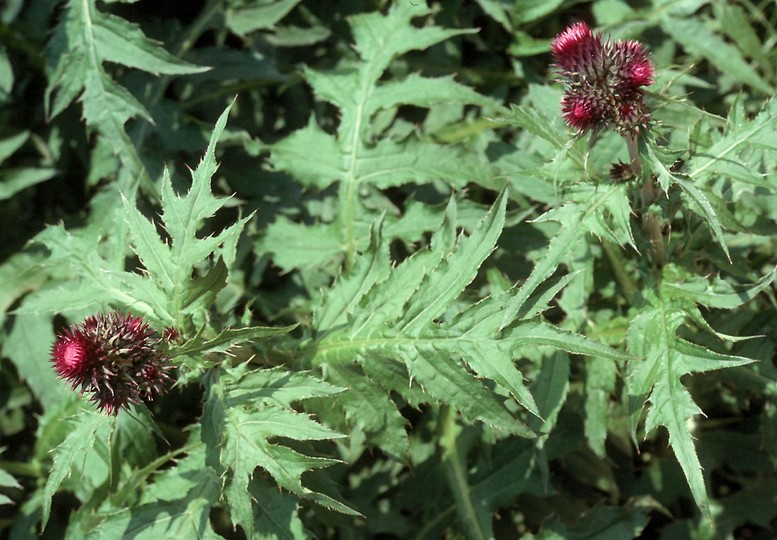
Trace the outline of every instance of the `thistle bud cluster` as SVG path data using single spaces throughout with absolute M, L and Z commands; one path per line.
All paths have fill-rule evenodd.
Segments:
M 642 87 L 653 84 L 654 67 L 645 48 L 640 42 L 632 40 L 622 41 L 604 40 L 601 34 L 593 32 L 585 22 L 576 22 L 555 37 L 551 49 L 555 66 L 561 79 L 567 87 L 561 102 L 564 117 L 568 125 L 577 129 L 581 132 L 606 128 L 614 129 L 623 135 L 633 135 L 646 126 L 650 117 L 649 111 L 644 104 Z
M 91 399 L 101 410 L 114 415 L 131 404 L 152 400 L 163 393 L 171 380 L 169 358 L 160 348 L 163 339 L 142 318 L 115 312 L 87 317 L 83 322 L 71 326 L 58 333 L 57 338 L 52 347 L 52 363 L 59 376 L 69 382 L 73 388 L 92 395 Z

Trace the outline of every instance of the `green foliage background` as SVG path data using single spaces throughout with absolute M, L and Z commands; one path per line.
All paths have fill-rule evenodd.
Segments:
M 774 2 L 704 0 L 582 1 L 488 0 L 203 0 L 198 2 L 9 0 L 0 9 L 0 534 L 10 538 L 663 538 L 773 538 L 777 533 L 777 382 L 774 297 L 777 163 L 776 12 Z M 641 174 L 627 182 L 610 176 L 610 166 L 629 157 L 618 135 L 576 136 L 560 118 L 561 89 L 549 67 L 551 38 L 578 19 L 617 39 L 639 39 L 651 50 L 658 73 L 646 99 L 654 111 L 651 130 L 640 142 Z M 92 313 L 114 309 L 145 316 L 156 329 L 177 328 L 182 339 L 170 348 L 178 383 L 161 399 L 113 418 L 100 414 L 55 377 L 48 355 L 57 330 Z M 645 203 L 643 185 L 660 185 L 662 195 Z

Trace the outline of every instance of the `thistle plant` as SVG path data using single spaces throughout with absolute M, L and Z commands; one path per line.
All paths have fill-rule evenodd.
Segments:
M 122 409 L 143 401 L 147 402 L 164 393 L 171 378 L 168 372 L 171 368 L 166 354 L 160 350 L 161 339 L 142 318 L 115 312 L 87 317 L 83 322 L 71 326 L 61 331 L 52 347 L 52 362 L 58 375 L 83 393 L 91 394 L 91 400 L 105 413 L 116 415 Z
M 672 538 L 777 538 L 777 392 L 774 234 L 777 229 L 777 89 L 775 12 L 767 2 L 427 2 L 423 0 L 376 2 L 191 2 L 179 9 L 127 9 L 127 1 L 69 0 L 19 3 L 3 11 L 0 56 L 0 298 L 0 538 L 32 538 L 285 538 L 603 538 Z

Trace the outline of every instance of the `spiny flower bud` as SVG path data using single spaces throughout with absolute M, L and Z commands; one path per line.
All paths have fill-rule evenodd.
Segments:
M 623 135 L 634 135 L 642 127 L 646 126 L 650 115 L 644 104 L 642 87 L 653 83 L 654 68 L 647 51 L 642 44 L 634 40 L 622 41 L 603 40 L 601 34 L 593 32 L 584 21 L 572 25 L 556 36 L 550 49 L 561 80 L 568 85 L 561 103 L 562 111 L 568 125 L 582 131 L 611 127 Z
M 91 394 L 91 399 L 99 408 L 109 414 L 117 414 L 120 409 L 141 401 L 150 401 L 163 393 L 171 378 L 167 372 L 171 369 L 168 356 L 158 349 L 162 340 L 141 317 L 113 312 L 89 317 L 79 324 L 72 325 L 59 333 L 52 347 L 52 363 L 59 376 L 69 382 L 73 388 Z

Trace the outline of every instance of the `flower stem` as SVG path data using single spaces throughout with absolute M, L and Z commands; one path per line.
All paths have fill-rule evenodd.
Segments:
M 634 133 L 629 133 L 623 136 L 626 142 L 630 160 L 630 164 L 635 172 L 639 172 L 641 168 L 641 164 L 638 151 L 638 142 L 636 137 Z

